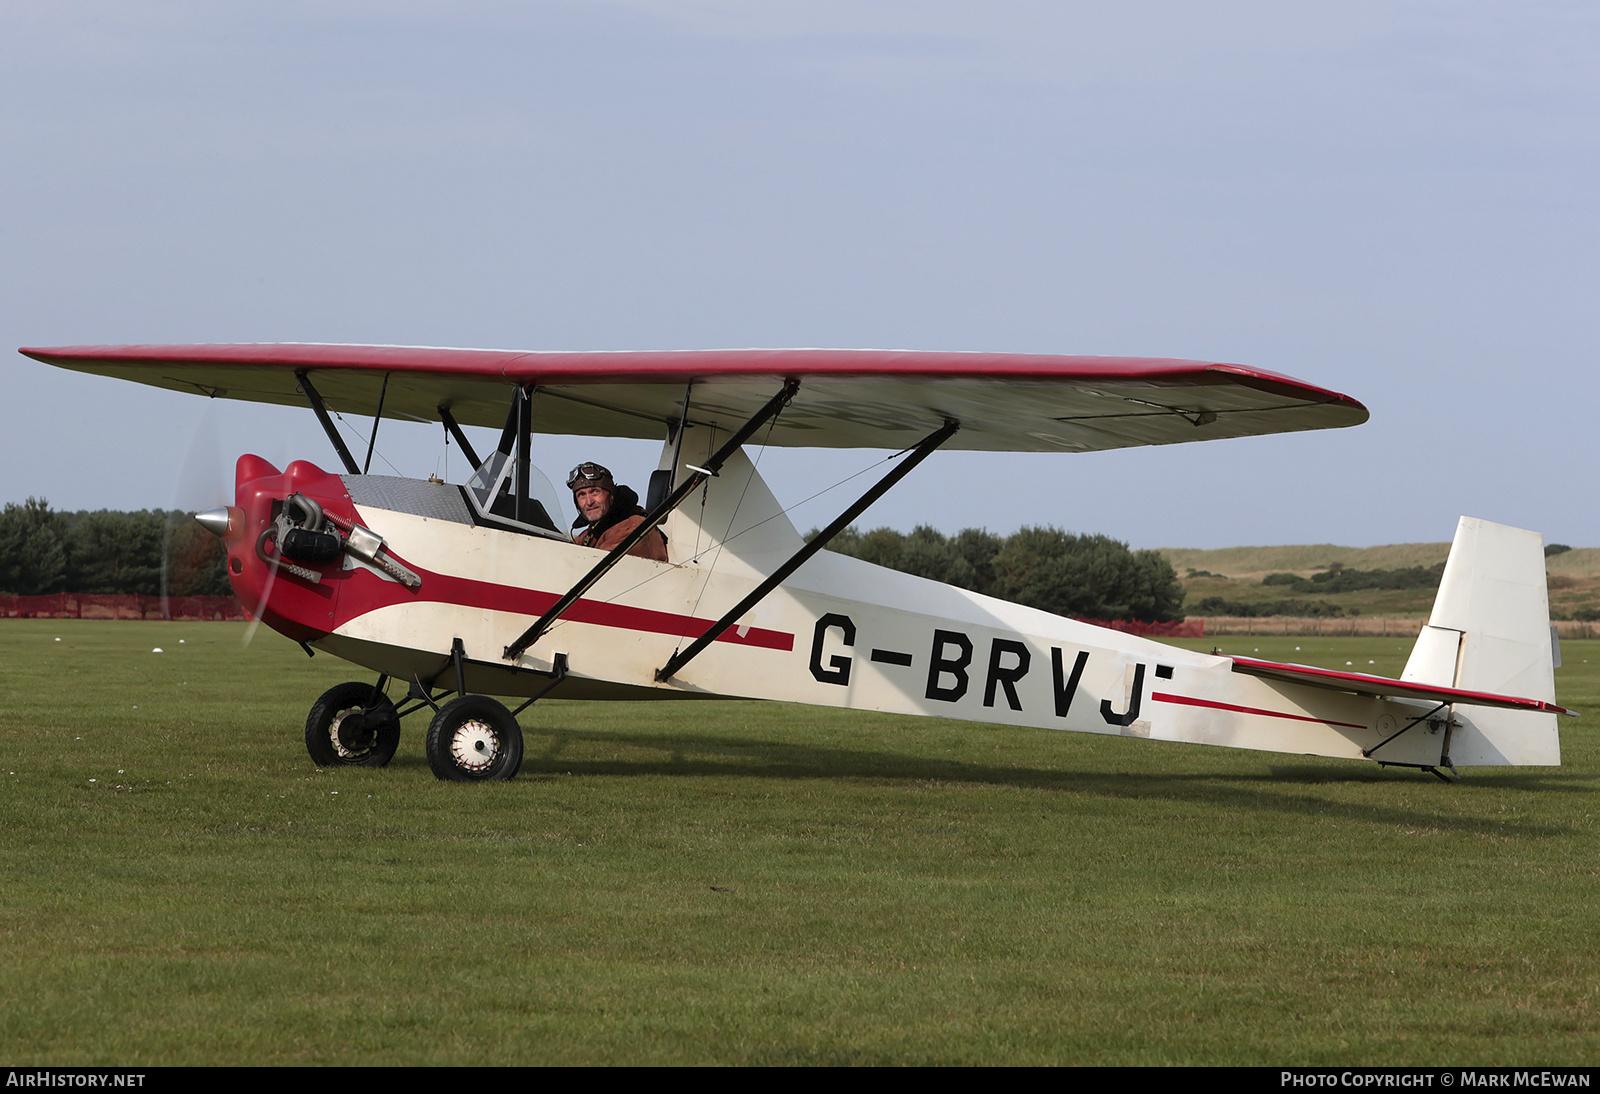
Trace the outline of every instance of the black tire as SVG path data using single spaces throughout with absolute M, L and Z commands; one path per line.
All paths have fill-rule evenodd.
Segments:
M 511 779 L 518 773 L 523 757 L 523 739 L 518 723 L 506 707 L 492 698 L 470 695 L 451 700 L 438 711 L 427 730 L 426 755 L 433 771 L 440 780 L 468 782 Z
M 349 682 L 338 685 L 324 693 L 311 708 L 305 728 L 306 748 L 313 762 L 322 767 L 351 766 L 381 767 L 388 764 L 396 752 L 400 735 L 400 721 L 393 702 L 368 683 Z M 363 715 L 352 721 L 351 715 Z

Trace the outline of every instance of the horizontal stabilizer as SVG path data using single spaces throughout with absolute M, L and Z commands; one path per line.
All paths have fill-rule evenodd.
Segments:
M 1358 694 L 1443 703 L 1464 703 L 1478 706 L 1527 711 L 1566 714 L 1577 714 L 1550 702 L 1533 698 L 1522 698 L 1362 674 L 1236 657 L 1233 661 L 1233 671 L 1249 675 Z

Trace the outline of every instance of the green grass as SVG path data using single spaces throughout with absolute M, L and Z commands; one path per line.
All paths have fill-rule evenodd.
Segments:
M 1589 717 L 1565 721 L 1562 769 L 1472 769 L 1460 785 L 1364 764 L 768 704 L 540 704 L 523 715 L 529 756 L 516 782 L 478 787 L 437 783 L 421 754 L 422 723 L 411 718 L 391 767 L 318 772 L 304 755 L 300 725 L 313 698 L 351 671 L 267 634 L 242 653 L 235 625 L 7 621 L 0 633 L 0 1055 L 8 1064 L 733 1063 L 1569 1064 L 1594 1062 L 1600 1047 L 1600 857 L 1596 850 L 1600 642 L 1565 642 L 1559 697 Z M 1407 651 L 1396 639 L 1222 638 L 1225 650 L 1393 674 Z

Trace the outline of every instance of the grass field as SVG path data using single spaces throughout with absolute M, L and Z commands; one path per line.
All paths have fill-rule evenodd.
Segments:
M 1592 1064 L 1600 1055 L 1599 642 L 1565 642 L 1558 694 L 1587 717 L 1563 720 L 1563 768 L 1469 770 L 1460 785 L 1364 764 L 768 704 L 539 704 L 523 715 L 529 758 L 512 783 L 463 787 L 433 780 L 412 718 L 390 768 L 317 771 L 300 742 L 306 708 L 349 670 L 265 633 L 246 653 L 234 624 L 0 622 L 0 849 L 0 1061 L 10 1065 L 624 1063 Z M 1407 650 L 1396 639 L 1223 639 L 1226 651 L 1397 674 Z

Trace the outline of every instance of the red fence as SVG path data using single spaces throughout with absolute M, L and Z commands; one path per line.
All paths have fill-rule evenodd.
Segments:
M 0 594 L 0 618 L 71 618 L 96 619 L 242 621 L 250 619 L 248 613 L 236 598 L 229 596 L 200 596 L 166 597 L 131 594 L 88 594 L 61 593 L 35 596 Z

